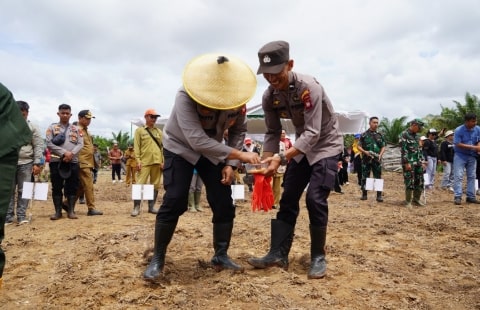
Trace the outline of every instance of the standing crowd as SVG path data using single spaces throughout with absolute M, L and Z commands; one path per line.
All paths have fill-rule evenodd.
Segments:
M 153 184 L 153 199 L 148 200 L 148 212 L 156 216 L 154 231 L 154 254 L 142 277 L 148 281 L 158 281 L 164 270 L 166 253 L 180 217 L 188 210 L 192 212 L 204 211 L 199 204 L 202 186 L 212 213 L 213 249 L 211 264 L 217 271 L 226 269 L 241 273 L 245 269 L 228 255 L 236 211 L 232 196 L 231 185 L 239 181 L 238 173 L 241 163 L 266 164 L 265 177 L 271 177 L 276 217 L 270 221 L 270 243 L 265 255 L 246 259 L 249 264 L 258 270 L 275 266 L 287 270 L 300 208 L 300 201 L 304 192 L 310 232 L 310 267 L 307 275 L 309 279 L 324 278 L 327 272 L 326 247 L 329 216 L 329 194 L 341 185 L 348 184 L 348 174 L 344 174 L 349 160 L 353 161 L 362 200 L 368 200 L 367 178 L 381 179 L 386 143 L 384 136 L 378 131 L 379 117 L 370 117 L 367 131 L 355 135 L 351 149 L 346 150 L 336 114 L 325 89 L 313 76 L 293 71 L 294 61 L 290 56 L 289 42 L 273 41 L 262 46 L 257 53 L 259 64 L 257 72 L 269 83 L 262 96 L 266 130 L 262 153 L 247 136 L 246 104 L 254 95 L 257 85 L 256 76 L 245 62 L 232 55 L 207 54 L 194 58 L 185 66 L 181 86 L 176 95 L 173 109 L 163 131 L 154 126 L 159 115 L 153 108 L 144 112 L 145 124 L 136 129 L 133 142 L 123 153 L 116 142 L 108 153 L 112 168 L 112 183 L 122 182 L 121 171 L 124 159 L 127 184 Z M 434 190 L 437 163 L 445 169 L 440 188 L 453 192 L 455 205 L 461 204 L 463 193 L 462 180 L 467 173 L 466 203 L 480 203 L 475 196 L 475 183 L 480 147 L 480 131 L 475 114 L 466 113 L 464 124 L 455 129 L 444 132 L 445 140 L 438 146 L 436 141 L 439 135 L 435 129 L 429 129 L 422 147 L 419 136 L 425 124 L 419 119 L 412 120 L 400 137 L 401 159 L 405 188 L 405 206 L 426 206 L 421 197 L 425 190 Z M 98 170 L 101 166 L 101 157 L 88 128 L 94 116 L 90 110 L 80 110 L 76 124 L 70 123 L 71 107 L 61 103 L 57 113 L 59 120 L 48 127 L 45 138 L 50 158 L 49 164 L 54 212 L 50 220 L 60 220 L 64 210 L 69 219 L 77 219 L 76 202 L 84 196 L 89 216 L 103 215 L 96 207 L 93 186 L 97 182 Z M 0 149 L 2 177 L 0 181 L 0 242 L 4 233 L 4 223 L 12 223 L 16 214 L 18 223 L 26 222 L 27 201 L 21 197 L 23 183 L 40 173 L 44 149 L 41 135 L 36 127 L 27 120 L 29 105 L 22 101 L 15 102 L 11 93 L 0 84 L 0 107 L 9 117 L 0 114 L 0 127 L 4 133 Z M 281 122 L 284 118 L 291 119 L 295 129 L 295 139 L 293 143 L 287 138 Z M 134 200 L 131 216 L 136 218 L 141 213 L 141 200 Z M 163 178 L 164 191 L 159 208 L 154 208 Z M 0 248 L 0 280 L 6 258 Z M 383 191 L 377 190 L 376 202 L 384 202 Z M 250 181 L 245 182 L 251 192 L 255 184 Z

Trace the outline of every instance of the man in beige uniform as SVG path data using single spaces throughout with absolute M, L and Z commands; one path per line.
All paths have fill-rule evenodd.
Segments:
M 94 154 L 93 139 L 87 130 L 92 118 L 95 118 L 89 110 L 81 110 L 78 115 L 78 126 L 81 133 L 83 135 L 84 143 L 83 147 L 78 155 L 79 161 L 79 187 L 77 193 L 77 198 L 82 196 L 84 193 L 88 209 L 87 215 L 90 216 L 99 215 L 103 215 L 103 212 L 95 209 L 95 203 L 93 185 L 93 178 L 92 171 L 95 167 Z
M 155 214 L 159 211 L 153 207 L 158 195 L 162 173 L 164 160 L 163 157 L 162 132 L 159 128 L 155 127 L 155 122 L 160 115 L 153 109 L 149 109 L 145 111 L 144 115 L 146 123 L 145 126 L 137 128 L 134 137 L 134 145 L 135 157 L 137 160 L 137 169 L 139 172 L 138 180 L 137 184 L 154 184 L 154 199 L 148 201 L 148 212 Z M 135 217 L 140 213 L 140 200 L 134 200 L 134 207 L 131 216 Z

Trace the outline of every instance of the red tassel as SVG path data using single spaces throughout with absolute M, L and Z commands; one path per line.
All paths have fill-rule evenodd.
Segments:
M 252 195 L 252 211 L 258 211 L 262 210 L 265 212 L 271 211 L 274 201 L 273 192 L 271 184 L 272 177 L 266 177 L 262 174 L 253 174 L 255 180 L 254 187 Z

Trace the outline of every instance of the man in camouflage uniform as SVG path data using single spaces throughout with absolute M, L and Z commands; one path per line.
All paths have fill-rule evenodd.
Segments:
M 377 131 L 379 123 L 378 117 L 374 116 L 369 119 L 369 124 L 370 128 L 361 135 L 357 148 L 362 154 L 362 176 L 361 183 L 362 195 L 361 200 L 367 200 L 367 190 L 365 189 L 366 179 L 370 176 L 370 172 L 372 172 L 374 178 L 381 179 L 382 168 L 381 163 L 386 144 L 385 140 L 382 134 Z M 377 196 L 376 200 L 379 202 L 383 202 L 382 193 L 381 191 L 377 191 Z
M 419 119 L 414 119 L 409 123 L 409 127 L 400 135 L 401 158 L 405 187 L 405 195 L 406 199 L 405 203 L 406 207 L 411 208 L 412 198 L 413 193 L 413 203 L 418 206 L 426 206 L 420 199 L 424 186 L 424 181 L 423 177 L 424 169 L 426 165 L 424 161 L 422 150 L 419 144 L 419 137 L 418 133 L 425 124 Z

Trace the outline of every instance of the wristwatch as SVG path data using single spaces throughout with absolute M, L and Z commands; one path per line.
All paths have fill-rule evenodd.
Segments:
M 272 156 L 277 157 L 281 158 L 280 159 L 280 165 L 285 166 L 283 165 L 287 165 L 288 161 L 285 155 L 283 154 L 276 153 Z

